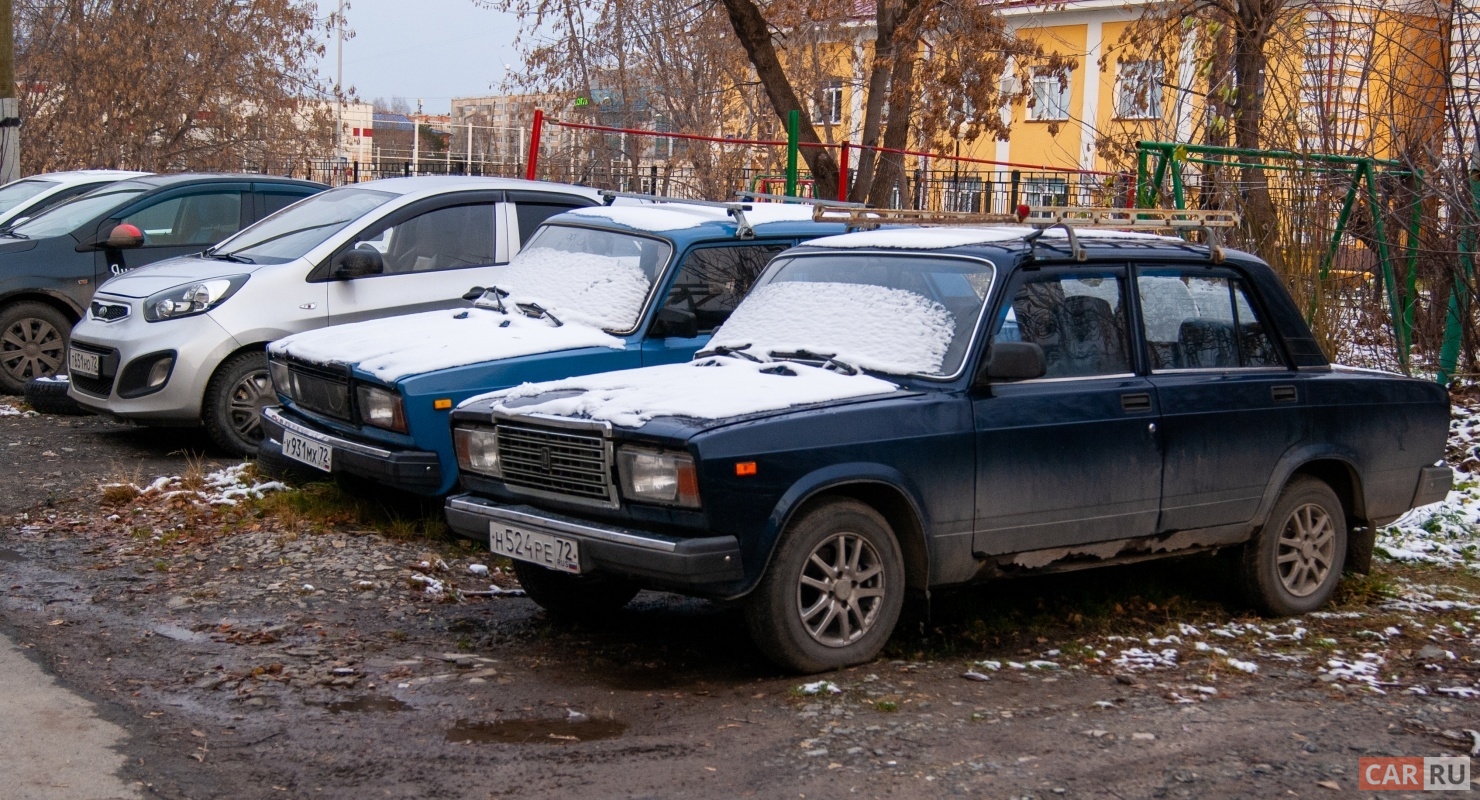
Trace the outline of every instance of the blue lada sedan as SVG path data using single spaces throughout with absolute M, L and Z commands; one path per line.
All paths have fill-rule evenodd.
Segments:
M 302 333 L 274 342 L 269 348 L 270 371 L 282 406 L 264 411 L 266 440 L 258 456 L 270 466 L 297 465 L 328 473 L 347 474 L 422 495 L 441 497 L 456 487 L 457 472 L 448 419 L 452 407 L 471 396 L 524 383 L 633 367 L 687 361 L 731 312 L 772 257 L 799 242 L 844 230 L 841 224 L 813 222 L 811 206 L 760 202 L 729 208 L 683 203 L 586 208 L 554 217 L 537 229 L 510 264 L 468 295 L 472 307 L 394 317 Z
M 529 597 L 554 612 L 589 614 L 622 606 L 642 587 L 743 602 L 751 635 L 771 660 L 805 673 L 866 662 L 888 641 L 907 591 L 1229 548 L 1248 600 L 1268 614 L 1312 612 L 1329 599 L 1344 568 L 1365 569 L 1376 527 L 1446 495 L 1452 476 L 1443 459 L 1449 412 L 1446 389 L 1432 383 L 1329 365 L 1278 278 L 1256 257 L 1143 233 L 1043 230 L 1001 227 L 857 232 L 813 241 L 779 256 L 695 361 L 523 386 L 467 402 L 452 415 L 465 493 L 448 498 L 451 527 L 511 558 Z

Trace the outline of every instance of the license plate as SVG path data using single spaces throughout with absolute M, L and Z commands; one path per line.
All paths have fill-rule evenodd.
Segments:
M 69 348 L 68 358 L 69 372 L 95 378 L 100 376 L 100 364 L 101 358 L 98 354 L 86 352 L 73 348 Z
M 283 435 L 282 448 L 283 455 L 297 461 L 327 472 L 332 472 L 332 461 L 333 447 L 307 438 L 290 431 L 285 430 Z
M 552 569 L 577 574 L 581 572 L 579 558 L 578 542 L 574 540 L 539 532 L 523 530 L 493 521 L 490 525 L 490 550 L 494 553 L 540 565 Z

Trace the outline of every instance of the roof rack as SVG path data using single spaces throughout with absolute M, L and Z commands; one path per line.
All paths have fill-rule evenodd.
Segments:
M 749 191 L 737 191 L 736 196 L 742 200 L 751 201 L 790 203 L 843 208 L 868 208 L 867 203 L 857 203 L 807 197 L 799 197 Z
M 637 199 L 651 202 L 676 205 L 699 206 L 725 209 L 737 224 L 736 237 L 742 240 L 749 240 L 755 238 L 755 231 L 745 217 L 744 212 L 751 210 L 753 204 L 746 202 L 725 202 L 669 197 L 649 194 L 603 190 L 600 193 L 606 206 L 611 206 L 617 198 Z
M 1078 243 L 1075 228 L 1134 230 L 1201 231 L 1206 235 L 1211 258 L 1214 263 L 1221 263 L 1224 257 L 1217 231 L 1236 227 L 1241 219 L 1237 212 L 1218 210 L 1150 208 L 1113 208 L 1070 206 L 1039 206 L 1019 205 L 1015 214 L 991 214 L 903 209 L 866 209 L 820 204 L 814 208 L 813 220 L 820 222 L 842 222 L 850 229 L 868 230 L 889 223 L 929 226 L 946 225 L 1027 225 L 1036 229 L 1025 233 L 1024 240 L 1034 244 L 1049 228 L 1061 228 L 1065 230 L 1070 250 L 1075 260 L 1084 261 L 1088 256 Z

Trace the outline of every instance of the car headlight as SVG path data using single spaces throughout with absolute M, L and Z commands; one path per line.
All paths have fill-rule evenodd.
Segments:
M 269 371 L 275 394 L 292 399 L 293 395 L 291 384 L 291 373 L 288 366 L 284 363 L 273 359 L 269 359 Z
M 492 477 L 501 477 L 496 429 L 455 427 L 453 431 L 454 447 L 460 469 Z
M 398 393 L 371 386 L 359 386 L 357 392 L 361 421 L 365 424 L 400 433 L 407 433 L 407 426 L 401 398 Z
M 692 508 L 700 506 L 696 470 L 693 460 L 689 455 L 623 447 L 618 453 L 618 463 L 623 495 L 629 499 Z
M 235 293 L 248 280 L 247 274 L 200 281 L 175 287 L 155 294 L 146 299 L 143 306 L 145 320 L 152 322 L 191 316 L 207 312 L 219 305 Z

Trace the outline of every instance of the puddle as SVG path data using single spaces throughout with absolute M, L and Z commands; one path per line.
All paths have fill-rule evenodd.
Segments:
M 191 643 L 207 642 L 211 639 L 205 634 L 195 632 L 177 625 L 165 624 L 158 624 L 151 627 L 152 632 L 175 641 Z
M 25 557 L 18 551 L 7 549 L 0 549 L 0 562 L 17 563 L 24 561 Z
M 562 744 L 616 738 L 625 732 L 627 725 L 617 720 L 589 718 L 577 721 L 553 720 L 510 720 L 495 722 L 471 722 L 467 720 L 458 720 L 445 736 L 447 741 L 457 743 Z
M 375 697 L 371 696 L 353 700 L 328 703 L 323 706 L 330 714 L 353 713 L 383 713 L 409 710 L 411 706 L 397 699 L 388 697 Z

